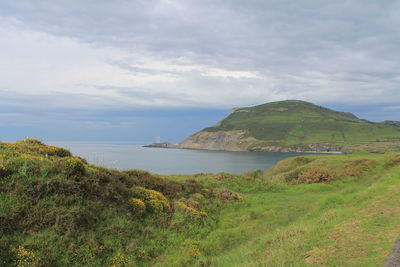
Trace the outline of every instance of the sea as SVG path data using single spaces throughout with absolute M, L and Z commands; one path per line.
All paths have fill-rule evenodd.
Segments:
M 59 141 L 55 142 L 45 142 L 48 144 L 64 147 L 72 152 L 76 156 L 84 157 L 89 163 L 119 170 L 140 169 L 161 174 L 187 174 L 228 172 L 230 173 L 241 174 L 246 171 L 267 170 L 281 160 L 290 157 L 303 155 L 299 153 L 259 152 L 237 152 L 198 150 L 180 149 L 150 148 L 143 147 L 144 143 L 130 142 L 73 142 Z

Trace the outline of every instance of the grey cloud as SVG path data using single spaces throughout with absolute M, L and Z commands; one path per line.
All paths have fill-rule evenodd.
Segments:
M 133 73 L 162 74 L 178 75 L 181 79 L 173 85 L 163 85 L 166 89 L 174 87 L 193 88 L 201 92 L 202 88 L 213 86 L 215 90 L 225 93 L 230 102 L 221 100 L 223 94 L 215 94 L 216 101 L 229 105 L 248 104 L 259 100 L 263 102 L 291 96 L 302 97 L 307 100 L 327 102 L 342 101 L 393 102 L 394 97 L 400 98 L 398 83 L 400 64 L 399 44 L 400 40 L 399 14 L 400 6 L 399 1 L 343 1 L 290 1 L 286 0 L 262 1 L 251 0 L 247 1 L 194 1 L 124 1 L 71 1 L 61 0 L 55 1 L 3 0 L 0 4 L 0 16 L 18 19 L 23 23 L 23 27 L 56 35 L 69 37 L 94 46 L 112 47 L 178 64 L 185 64 L 177 59 L 184 56 L 190 64 L 204 64 L 208 66 L 230 70 L 258 71 L 266 79 L 262 80 L 241 79 L 236 80 L 202 76 L 199 71 L 183 72 L 142 67 L 133 58 L 107 62 Z M 144 88 L 135 89 L 118 87 L 111 85 L 94 85 L 100 88 L 112 90 L 118 95 L 160 104 L 168 102 L 174 105 L 180 101 L 186 105 L 202 105 L 204 100 L 194 100 L 194 95 L 170 93 L 161 95 Z

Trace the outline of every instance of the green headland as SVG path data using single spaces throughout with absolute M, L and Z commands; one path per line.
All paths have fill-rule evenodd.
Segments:
M 179 145 L 182 148 L 228 150 L 281 151 L 308 152 L 350 152 L 361 149 L 373 152 L 400 151 L 400 123 L 387 121 L 380 123 L 376 123 L 361 119 L 350 113 L 336 111 L 299 100 L 289 100 L 269 103 L 247 108 L 235 108 L 229 116 L 214 126 L 206 128 L 182 141 Z
M 318 155 L 294 157 L 282 161 L 268 171 L 254 171 L 238 175 L 228 173 L 166 176 L 139 170 L 119 171 L 92 165 L 62 148 L 46 145 L 37 140 L 28 139 L 15 143 L 0 143 L 0 266 L 236 266 L 382 266 L 400 232 L 400 153 L 373 154 L 363 151 L 346 155 Z M 336 113 L 336 118 L 348 119 L 350 124 L 359 120 L 349 115 Z M 243 111 L 232 117 L 239 122 Z M 396 133 L 394 128 L 381 128 L 391 133 Z M 333 112 L 325 110 L 327 118 Z M 220 127 L 230 129 L 224 122 Z

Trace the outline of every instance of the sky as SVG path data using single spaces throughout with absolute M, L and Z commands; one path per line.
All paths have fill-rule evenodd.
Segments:
M 164 141 L 176 142 L 220 120 L 227 115 L 232 107 L 242 107 L 288 99 L 300 99 L 341 111 L 352 112 L 359 117 L 373 121 L 400 120 L 400 1 L 344 0 L 311 1 L 263 0 L 156 0 L 83 0 L 0 0 L 0 140 L 16 140 L 26 137 L 35 137 L 43 140 L 116 141 L 154 141 L 157 135 Z

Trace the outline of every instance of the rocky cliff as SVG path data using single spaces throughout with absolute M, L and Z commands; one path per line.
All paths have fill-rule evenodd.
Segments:
M 257 140 L 252 137 L 245 137 L 245 131 L 238 130 L 236 131 L 220 131 L 212 132 L 202 131 L 195 134 L 187 138 L 178 144 L 180 148 L 195 149 L 220 150 L 239 151 L 247 150 L 248 146 L 253 142 Z

